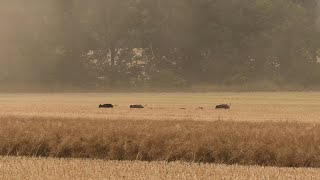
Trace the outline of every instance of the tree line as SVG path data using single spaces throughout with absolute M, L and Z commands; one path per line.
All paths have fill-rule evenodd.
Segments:
M 38 85 L 42 86 L 53 85 L 57 86 L 66 85 L 81 87 L 96 87 L 101 88 L 124 87 L 186 87 L 199 84 L 230 85 L 242 85 L 247 83 L 266 82 L 277 84 L 295 84 L 307 87 L 317 85 L 320 81 L 319 49 L 320 45 L 319 9 L 317 0 L 208 0 L 84 0 L 48 0 L 44 1 L 36 0 L 27 1 L 12 0 L 1 7 L 0 16 L 3 27 L 0 31 L 0 82 L 1 86 L 14 85 Z

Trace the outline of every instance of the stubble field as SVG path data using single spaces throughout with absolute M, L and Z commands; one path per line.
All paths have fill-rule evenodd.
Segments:
M 281 93 L 117 93 L 95 94 L 0 94 L 0 116 L 6 116 L 11 115 L 25 117 L 55 117 L 67 119 L 84 118 L 92 119 L 101 118 L 107 120 L 123 119 L 136 120 L 173 120 L 214 121 L 219 120 L 261 122 L 270 121 L 278 121 L 320 122 L 320 93 L 288 93 L 285 92 Z M 220 103 L 231 103 L 232 107 L 231 111 L 214 111 L 214 105 Z M 101 110 L 96 107 L 101 103 L 112 103 L 118 105 L 115 109 L 109 110 Z M 127 108 L 131 104 L 147 104 L 147 108 L 139 111 Z M 196 107 L 204 107 L 204 110 L 197 110 Z M 187 108 L 184 110 L 179 108 Z
M 0 179 L 11 180 L 24 179 L 41 180 L 45 179 L 50 180 L 73 179 L 82 180 L 94 180 L 98 179 L 113 180 L 124 180 L 128 179 L 137 180 L 181 180 L 198 179 L 202 180 L 207 179 L 215 180 L 222 179 L 252 180 L 263 179 L 281 180 L 285 179 L 292 180 L 315 180 L 320 178 L 320 172 L 318 169 L 310 168 L 281 168 L 269 167 L 249 166 L 227 165 L 203 164 L 193 164 L 182 162 L 174 162 L 170 163 L 162 162 L 151 162 L 153 163 L 136 161 L 111 161 L 93 160 L 71 159 L 52 159 L 26 158 L 4 157 L 0 159 Z
M 254 167 L 213 165 L 218 164 L 256 165 L 286 167 L 320 167 L 320 93 L 123 93 L 113 93 L 111 94 L 0 94 L 0 155 L 4 156 L 0 162 L 0 166 L 23 166 L 34 161 L 40 163 L 71 163 L 76 167 L 78 163 L 88 163 L 88 161 L 69 161 L 49 159 L 24 159 L 8 158 L 7 156 L 66 158 L 85 158 L 101 160 L 89 160 L 90 164 L 97 161 L 96 166 L 120 166 L 128 166 L 135 168 L 141 165 L 145 168 L 153 167 L 159 169 L 174 166 L 182 170 L 177 172 L 186 172 L 195 167 L 204 168 L 213 168 L 222 172 L 240 168 L 239 173 L 244 169 L 249 173 L 260 171 L 266 175 L 271 171 L 284 172 L 295 172 L 296 169 L 282 169 L 274 170 Z M 220 103 L 231 103 L 231 110 L 215 110 L 213 106 Z M 99 103 L 111 103 L 119 105 L 113 109 L 97 109 Z M 146 109 L 128 109 L 129 104 L 147 104 Z M 162 162 L 179 162 L 188 163 L 211 163 L 207 165 L 190 164 L 168 164 Z M 303 169 L 296 172 L 313 172 L 320 173 L 317 169 Z M 114 162 L 119 159 L 125 162 Z M 153 162 L 150 164 L 139 161 Z M 41 172 L 41 167 L 35 170 Z M 129 164 L 128 161 L 136 161 Z

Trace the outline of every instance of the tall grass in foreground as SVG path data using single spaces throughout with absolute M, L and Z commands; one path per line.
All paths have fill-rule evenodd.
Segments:
M 95 158 L 109 160 L 131 160 L 154 161 L 179 161 L 228 164 L 255 165 L 277 166 L 282 167 L 320 167 L 320 124 L 305 123 L 271 122 L 232 122 L 222 121 L 206 122 L 184 121 L 164 121 L 130 120 L 122 119 L 110 121 L 95 119 L 62 119 L 33 117 L 25 118 L 12 116 L 0 117 L 0 155 L 76 158 Z

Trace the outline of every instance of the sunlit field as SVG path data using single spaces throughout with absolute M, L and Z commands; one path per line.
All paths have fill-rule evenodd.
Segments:
M 298 179 L 302 180 L 311 179 L 318 179 L 320 175 L 320 170 L 309 168 L 277 168 L 269 167 L 247 166 L 232 166 L 208 164 L 194 164 L 178 162 L 169 163 L 159 162 L 154 162 L 150 163 L 146 162 L 111 161 L 70 159 L 66 160 L 53 159 L 23 158 L 0 158 L 0 179 L 33 179 L 37 180 L 44 179 L 81 179 L 85 180 L 90 179 L 114 179 L 155 180 L 162 179 L 175 180 L 198 179 L 236 179 L 240 180 L 273 179 Z
M 104 94 L 0 94 L 0 114 L 2 117 L 10 115 L 26 117 L 26 116 L 49 117 L 65 118 L 66 120 L 72 118 L 86 118 L 90 119 L 101 118 L 108 120 L 120 119 L 137 120 L 179 120 L 212 121 L 221 120 L 258 122 L 265 121 L 279 121 L 320 122 L 320 93 L 123 93 L 108 93 Z M 220 103 L 231 103 L 231 110 L 227 111 L 215 110 L 214 106 Z M 102 103 L 110 103 L 119 105 L 113 109 L 97 109 L 98 105 Z M 148 105 L 144 110 L 134 110 L 127 108 L 131 104 L 137 104 Z M 196 109 L 203 106 L 204 110 Z
M 138 177 L 142 179 L 174 179 L 177 175 L 181 180 L 185 177 L 192 179 L 219 178 L 224 177 L 242 179 L 278 178 L 299 179 L 311 178 L 319 175 L 318 169 L 287 169 L 281 167 L 307 167 L 320 168 L 320 93 L 313 93 L 306 93 L 117 93 L 95 94 L 0 94 L 0 101 L 0 166 L 6 180 L 11 176 L 15 179 L 22 177 L 29 171 L 26 167 L 32 166 L 30 175 L 30 179 L 38 179 L 43 176 L 50 178 L 59 176 L 68 178 L 76 177 L 80 179 L 109 177 L 119 179 L 125 179 L 129 177 Z M 231 110 L 215 110 L 215 104 L 226 103 L 231 104 Z M 111 103 L 117 105 L 114 109 L 99 109 L 98 105 L 103 103 Z M 148 105 L 143 109 L 129 109 L 129 104 L 139 104 Z M 58 160 L 53 158 L 73 158 L 73 160 Z M 81 171 L 84 166 L 91 167 L 85 171 Z M 268 168 L 257 167 L 256 165 L 269 166 Z M 119 169 L 127 169 L 125 175 Z M 19 156 L 25 158 L 16 158 L 11 156 Z M 37 159 L 29 157 L 42 157 Z

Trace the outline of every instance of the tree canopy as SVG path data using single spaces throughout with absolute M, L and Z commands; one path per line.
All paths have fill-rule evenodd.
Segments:
M 42 1 L 38 0 L 26 1 L 13 0 L 0 7 L 0 17 L 3 28 L 0 29 L 0 86 L 17 85 L 61 86 L 66 85 L 81 87 L 111 88 L 116 87 L 186 87 L 199 84 L 230 85 L 242 85 L 247 83 L 268 82 L 279 84 L 297 84 L 305 87 L 320 85 L 320 65 L 319 61 L 320 45 L 320 8 L 317 0 L 197 0 L 50 0 Z

